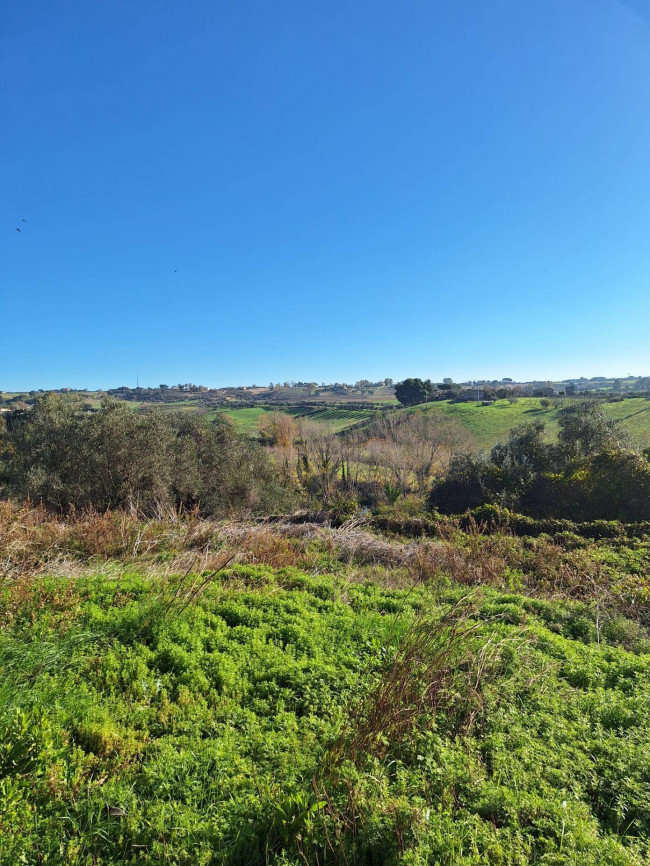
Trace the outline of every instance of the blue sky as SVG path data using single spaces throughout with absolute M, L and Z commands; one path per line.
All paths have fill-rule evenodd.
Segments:
M 597 0 L 394 2 L 207 2 L 36 0 L 6 5 L 0 37 L 3 181 L 0 199 L 0 390 L 58 387 L 103 387 L 185 381 L 217 386 L 285 380 L 347 381 L 405 376 L 518 379 L 650 373 L 650 5 Z

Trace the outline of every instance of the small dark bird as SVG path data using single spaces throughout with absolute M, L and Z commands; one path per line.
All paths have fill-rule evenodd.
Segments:
M 178 272 L 176 268 L 174 271 L 174 273 L 177 273 Z
M 22 218 L 22 222 L 26 222 L 26 219 Z
M 20 228 L 16 228 L 17 233 L 18 232 L 21 232 L 21 229 Z

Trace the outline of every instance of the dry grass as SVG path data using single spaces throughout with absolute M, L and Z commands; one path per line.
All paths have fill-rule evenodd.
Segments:
M 294 567 L 311 568 L 315 561 L 315 552 L 310 550 L 311 542 L 319 537 L 319 528 L 309 524 L 263 524 L 255 526 L 238 523 L 222 523 L 217 529 L 216 534 L 221 543 L 238 549 L 238 561 L 246 564 L 265 565 L 274 568 Z
M 3 575 L 13 577 L 23 574 L 79 574 L 89 567 L 97 570 L 102 561 L 115 560 L 152 565 L 165 561 L 165 571 L 183 572 L 188 566 L 214 569 L 213 559 L 224 548 L 237 550 L 237 562 L 280 568 L 291 566 L 313 570 L 329 560 L 362 566 L 378 566 L 388 569 L 402 569 L 424 582 L 442 574 L 465 585 L 502 585 L 507 568 L 520 568 L 546 590 L 569 591 L 577 596 L 601 575 L 594 572 L 596 564 L 580 551 L 569 552 L 551 542 L 538 542 L 534 555 L 525 556 L 522 542 L 511 535 L 484 535 L 476 525 L 465 531 L 447 527 L 445 537 L 435 541 L 425 539 L 403 543 L 368 532 L 360 521 L 351 521 L 335 529 L 322 524 L 281 522 L 254 525 L 204 520 L 195 514 L 169 515 L 144 522 L 124 511 L 71 513 L 64 518 L 51 515 L 43 509 L 4 502 L 0 504 L 0 567 Z
M 194 603 L 227 565 L 231 563 L 235 556 L 233 552 L 224 551 L 216 558 L 215 567 L 206 573 L 204 569 L 192 570 L 192 565 L 180 579 L 172 596 L 166 605 L 164 615 L 180 614 L 189 606 Z
M 370 695 L 351 711 L 348 724 L 332 749 L 332 754 L 339 759 L 341 755 L 355 763 L 369 755 L 383 759 L 390 749 L 398 749 L 420 729 L 422 720 L 431 721 L 437 711 L 443 707 L 448 718 L 463 715 L 465 728 L 471 727 L 481 706 L 480 694 L 487 669 L 493 669 L 500 647 L 491 640 L 476 640 L 478 632 L 485 624 L 471 618 L 476 612 L 471 594 L 460 600 L 442 616 L 431 617 L 428 613 L 418 616 L 400 641 L 395 656 L 382 672 Z
M 170 514 L 156 520 L 142 521 L 133 514 L 124 511 L 98 512 L 90 510 L 82 512 L 72 511 L 64 517 L 55 515 L 42 508 L 0 501 L 0 568 L 5 577 L 28 573 L 65 573 L 68 566 L 74 573 L 80 563 L 113 559 L 136 560 L 169 551 L 180 552 L 205 548 L 210 542 L 215 530 L 215 524 L 201 519 L 192 513 L 181 515 Z
M 62 518 L 37 507 L 0 501 L 0 578 L 13 581 L 45 574 L 74 577 L 89 573 L 113 573 L 134 568 L 156 575 L 178 575 L 186 572 L 204 573 L 221 569 L 221 556 L 225 550 L 233 553 L 233 562 L 276 568 L 295 567 L 311 573 L 335 570 L 345 563 L 350 580 L 371 578 L 392 586 L 447 579 L 469 587 L 488 586 L 530 594 L 593 602 L 604 608 L 622 609 L 622 592 L 615 588 L 618 579 L 587 549 L 569 550 L 548 538 L 520 539 L 506 532 L 486 534 L 477 523 L 463 529 L 446 522 L 440 529 L 440 538 L 403 542 L 369 532 L 361 520 L 351 520 L 336 529 L 322 523 L 268 522 L 253 524 L 202 519 L 194 513 L 160 515 L 159 519 L 144 521 L 127 512 L 73 512 Z M 625 614 L 645 622 L 648 618 L 647 603 L 638 603 L 645 588 L 626 579 Z

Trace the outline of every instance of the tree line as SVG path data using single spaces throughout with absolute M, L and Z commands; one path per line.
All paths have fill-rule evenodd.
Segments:
M 77 394 L 39 394 L 32 409 L 19 410 L 5 416 L 7 429 L 0 438 L 0 490 L 7 496 L 29 499 L 59 511 L 69 508 L 131 508 L 149 516 L 170 508 L 196 508 L 206 515 L 237 514 L 264 514 L 297 506 L 355 509 L 390 504 L 406 494 L 425 495 L 433 478 L 445 472 L 451 458 L 471 447 L 468 435 L 457 421 L 424 414 L 379 413 L 367 427 L 336 436 L 323 425 L 306 418 L 297 420 L 281 412 L 266 413 L 260 418 L 258 442 L 239 434 L 232 423 L 218 413 L 213 421 L 201 415 L 153 409 L 138 413 L 123 403 L 107 397 L 95 412 Z

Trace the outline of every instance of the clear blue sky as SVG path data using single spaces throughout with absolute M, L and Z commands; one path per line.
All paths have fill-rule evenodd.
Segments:
M 0 222 L 0 389 L 109 386 L 187 381 L 216 386 L 292 379 L 327 381 L 382 377 L 533 378 L 650 373 L 650 3 L 607 0 L 516 0 L 267 2 L 36 0 L 5 4 L 0 35 L 2 110 Z

